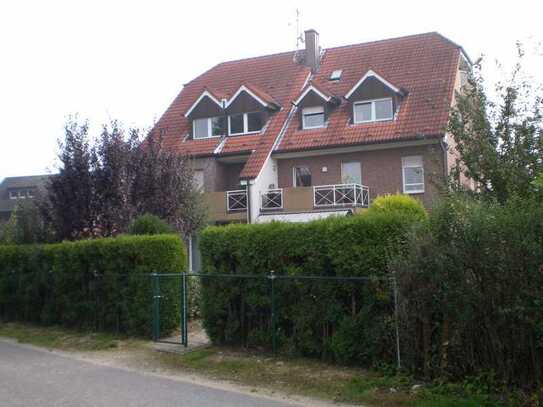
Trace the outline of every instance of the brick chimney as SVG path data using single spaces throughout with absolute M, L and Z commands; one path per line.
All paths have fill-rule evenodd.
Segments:
M 305 30 L 305 51 L 304 64 L 310 68 L 313 72 L 317 72 L 320 64 L 320 56 L 319 35 L 317 31 L 313 29 Z

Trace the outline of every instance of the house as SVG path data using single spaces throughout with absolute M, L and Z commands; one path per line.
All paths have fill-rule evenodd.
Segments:
M 400 192 L 418 197 L 428 207 L 437 195 L 436 182 L 442 181 L 455 162 L 456 152 L 446 130 L 450 110 L 456 94 L 465 82 L 472 63 L 459 45 L 435 32 L 325 49 L 319 47 L 319 34 L 313 29 L 305 33 L 305 49 L 221 63 L 187 83 L 155 126 L 153 136 L 160 135 L 167 149 L 193 157 L 195 180 L 208 200 L 213 222 L 218 224 L 234 222 L 266 222 L 272 220 L 302 221 L 359 210 L 366 207 L 378 195 Z
M 0 184 L 0 223 L 9 220 L 11 214 L 21 200 L 31 200 L 35 198 L 45 186 L 51 175 L 39 175 L 35 176 L 28 176 L 6 177 Z

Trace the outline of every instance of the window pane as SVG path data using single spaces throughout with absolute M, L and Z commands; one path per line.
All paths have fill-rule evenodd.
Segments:
M 203 170 L 195 170 L 194 173 L 194 179 L 193 177 L 194 186 L 196 189 L 200 191 L 203 190 L 204 186 L 204 174 Z
M 255 112 L 251 113 L 248 113 L 247 116 L 248 126 L 248 130 L 249 132 L 260 131 L 262 128 L 264 124 L 264 117 L 263 113 L 259 112 Z
M 196 139 L 205 138 L 209 137 L 208 128 L 208 122 L 209 122 L 207 118 L 203 119 L 197 119 L 193 121 L 194 137 Z
M 308 167 L 296 167 L 295 170 L 295 187 L 311 186 L 311 173 Z
M 419 192 L 424 190 L 424 184 L 413 184 L 409 185 L 405 185 L 405 192 Z
M 388 99 L 386 100 L 378 101 L 374 102 L 375 104 L 375 115 L 376 120 L 381 120 L 392 119 L 393 117 L 392 99 Z
M 347 163 L 342 163 L 341 167 L 342 183 L 347 184 L 351 184 L 355 183 L 357 184 L 361 184 L 361 169 L 360 162 L 345 162 Z
M 303 128 L 310 128 L 323 127 L 325 122 L 324 113 L 318 113 L 314 114 L 304 114 L 303 117 Z
M 244 121 L 243 114 L 238 114 L 234 115 L 230 115 L 230 134 L 239 134 L 244 133 Z
M 421 167 L 408 167 L 404 169 L 405 183 L 406 185 L 413 184 L 421 184 L 424 182 L 423 179 L 423 171 Z
M 226 117 L 222 116 L 218 116 L 220 117 L 215 117 L 211 119 L 212 123 L 212 135 L 214 136 L 218 136 L 226 134 Z
M 371 103 L 363 103 L 359 104 L 355 104 L 354 107 L 354 119 L 355 123 L 367 121 L 371 121 L 372 119 L 371 108 Z

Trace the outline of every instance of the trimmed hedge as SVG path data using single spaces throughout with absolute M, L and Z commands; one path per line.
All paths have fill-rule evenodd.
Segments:
M 111 331 L 141 336 L 150 336 L 152 329 L 152 288 L 149 273 L 181 273 L 185 266 L 185 251 L 181 240 L 172 234 L 152 236 L 130 236 L 42 245 L 22 245 L 0 246 L 0 317 L 4 320 L 19 320 L 50 325 L 55 324 L 73 327 Z M 162 278 L 160 284 L 162 298 L 160 316 L 161 329 L 164 334 L 178 326 L 179 304 L 179 278 Z
M 394 328 L 392 287 L 389 280 L 377 278 L 387 276 L 387 260 L 390 254 L 397 252 L 413 219 L 398 213 L 376 213 L 299 224 L 293 223 L 280 223 L 208 227 L 201 234 L 200 248 L 202 253 L 203 274 L 247 274 L 265 276 L 273 269 L 276 275 L 302 276 L 362 276 L 375 278 L 366 282 L 318 280 L 295 280 L 275 279 L 277 309 L 278 344 L 287 352 L 367 365 L 394 360 Z M 270 311 L 270 280 L 265 278 L 237 279 L 205 276 L 202 280 L 202 314 L 205 327 L 213 343 L 249 346 L 269 346 L 272 339 Z

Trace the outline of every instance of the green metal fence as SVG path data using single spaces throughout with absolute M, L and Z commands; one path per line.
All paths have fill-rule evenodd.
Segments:
M 296 298 L 285 298 L 283 293 L 288 293 L 291 287 L 293 292 L 296 284 L 302 285 L 315 284 L 320 286 L 336 284 L 332 287 L 358 289 L 368 283 L 378 281 L 387 287 L 387 295 L 391 300 L 390 316 L 393 320 L 394 350 L 397 368 L 401 367 L 400 342 L 398 320 L 398 292 L 395 277 L 325 276 L 315 276 L 289 275 L 279 274 L 272 271 L 267 274 L 209 274 L 201 273 L 165 274 L 155 273 L 151 275 L 153 291 L 153 339 L 158 342 L 163 342 L 179 344 L 186 347 L 189 345 L 189 330 L 188 323 L 190 310 L 188 305 L 190 299 L 189 280 L 196 280 L 202 285 L 219 284 L 226 289 L 233 287 L 248 286 L 245 293 L 250 296 L 252 291 L 267 292 L 269 307 L 263 306 L 258 312 L 257 318 L 264 319 L 268 318 L 271 326 L 271 349 L 276 354 L 278 350 L 279 326 L 278 322 L 281 317 L 281 310 L 292 305 L 286 302 L 291 301 L 296 301 Z M 163 279 L 178 279 L 179 296 L 181 305 L 180 310 L 180 334 L 178 340 L 165 339 L 161 337 L 160 317 L 162 296 L 160 287 Z

